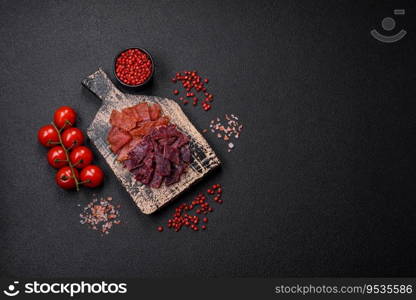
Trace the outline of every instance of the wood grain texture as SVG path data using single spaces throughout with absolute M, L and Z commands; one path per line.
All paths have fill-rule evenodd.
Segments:
M 89 89 L 101 99 L 103 103 L 87 131 L 89 137 L 103 156 L 117 177 L 129 193 L 136 204 L 141 211 L 146 214 L 151 214 L 164 205 L 176 197 L 212 170 L 220 165 L 220 160 L 204 138 L 192 124 L 183 112 L 179 105 L 173 100 L 152 96 L 126 94 L 118 90 L 102 69 L 100 69 L 89 76 L 82 81 L 82 84 Z M 185 133 L 191 138 L 190 145 L 192 156 L 192 162 L 186 173 L 182 174 L 181 179 L 178 183 L 168 186 L 163 185 L 158 189 L 151 188 L 137 181 L 132 173 L 127 170 L 121 163 L 116 160 L 116 155 L 110 151 L 107 139 L 107 135 L 111 127 L 109 122 L 111 111 L 115 109 L 120 110 L 144 101 L 147 102 L 158 103 L 162 108 L 163 114 L 170 117 L 171 123 L 176 124 L 178 128 Z

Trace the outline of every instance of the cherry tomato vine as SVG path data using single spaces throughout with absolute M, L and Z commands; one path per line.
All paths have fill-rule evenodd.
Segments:
M 79 191 L 79 185 L 81 184 L 78 179 L 74 170 L 74 167 L 71 161 L 70 161 L 68 149 L 65 146 L 62 141 L 62 138 L 61 131 L 66 127 L 64 126 L 60 129 L 59 130 L 53 121 L 51 123 L 54 128 L 58 134 L 59 142 L 60 145 L 63 149 L 65 153 L 67 164 L 68 162 L 69 167 L 71 170 L 71 174 L 75 182 L 76 190 Z M 68 125 L 72 126 L 72 124 L 68 121 L 64 122 Z
M 76 113 L 71 107 L 64 106 L 55 111 L 54 120 L 50 125 L 46 125 L 40 128 L 38 135 L 39 142 L 46 147 L 54 147 L 49 150 L 47 155 L 49 164 L 55 168 L 60 168 L 55 176 L 57 184 L 64 189 L 71 189 L 75 188 L 78 192 L 81 185 L 89 187 L 96 187 L 102 184 L 104 174 L 100 167 L 91 164 L 93 157 L 92 151 L 87 147 L 82 145 L 84 141 L 84 135 L 80 129 L 73 127 L 76 119 Z M 83 169 L 79 172 L 77 168 Z

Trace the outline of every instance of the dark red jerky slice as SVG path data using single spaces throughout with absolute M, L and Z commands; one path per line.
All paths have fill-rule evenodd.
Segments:
M 154 156 L 152 152 L 149 152 L 143 162 L 143 166 L 141 168 L 137 168 L 140 170 L 137 175 L 136 173 L 136 178 L 140 181 L 145 184 L 149 184 L 153 177 L 154 167 L 153 169 L 154 160 Z
M 129 160 L 128 158 L 125 162 L 125 167 L 126 165 L 127 169 L 131 170 L 138 167 L 147 155 L 148 155 L 149 151 L 152 151 L 152 144 L 145 140 L 143 140 L 134 148 L 130 151 L 128 155 Z
M 124 167 L 128 169 L 129 171 L 133 171 L 133 170 L 142 166 L 144 164 L 142 163 L 137 164 L 136 161 L 135 161 L 131 159 L 128 159 L 123 162 L 124 163 Z
M 182 161 L 184 161 L 186 163 L 190 163 L 191 161 L 191 153 L 189 147 L 183 146 L 181 149 L 181 157 Z
M 180 154 L 178 149 L 168 146 L 170 145 L 165 145 L 164 152 L 164 157 L 168 159 L 173 163 L 177 165 L 180 164 Z
M 144 164 L 143 167 L 148 168 L 152 168 L 154 163 L 154 158 L 155 156 L 153 151 L 146 153 L 146 156 L 143 161 Z
M 155 174 L 157 174 L 161 176 L 168 176 L 171 172 L 171 165 L 170 161 L 166 159 L 160 154 L 156 154 L 155 157 L 156 166 L 155 170 Z
M 155 141 L 159 142 L 161 140 L 166 140 L 170 138 L 172 138 L 167 134 L 166 127 L 167 126 L 161 126 L 152 130 L 150 134 L 152 139 Z
M 154 130 L 152 130 L 151 135 L 153 139 L 157 140 L 167 138 L 172 138 L 180 136 L 181 133 L 177 130 L 175 125 L 169 124 L 171 125 L 167 125 L 169 123 L 167 122 L 161 122 L 164 124 L 161 125 L 166 125 L 168 126 L 161 126 Z M 156 121 L 160 122 L 164 117 L 160 118 Z
M 174 136 L 179 137 L 182 133 L 177 130 L 176 125 L 170 124 L 170 125 L 166 127 L 166 132 L 168 136 Z
M 181 180 L 181 175 L 185 170 L 191 159 L 191 154 L 189 148 L 189 138 L 177 129 L 175 125 L 152 128 L 149 134 L 145 136 L 141 142 L 130 151 L 128 155 L 129 159 L 125 161 L 125 165 L 135 176 L 137 180 L 152 187 L 159 187 L 164 181 L 166 185 L 171 185 Z
M 155 171 L 155 173 L 154 173 L 152 181 L 150 182 L 150 186 L 153 188 L 159 188 L 161 185 L 163 181 L 164 177 L 160 175 Z
M 169 176 L 165 178 L 165 184 L 168 186 L 173 184 L 177 182 L 179 182 L 181 174 L 184 172 L 185 167 L 184 165 L 180 165 L 178 166 L 174 166 L 173 170 Z
M 128 153 L 136 146 L 140 143 L 142 139 L 137 137 L 134 137 L 131 141 L 122 147 L 119 152 L 118 155 L 117 159 L 120 161 L 124 161 L 124 160 L 128 159 Z
M 107 138 L 110 145 L 110 149 L 115 153 L 116 153 L 125 145 L 129 142 L 132 138 L 129 133 L 128 133 L 117 127 L 112 127 L 109 133 Z
M 177 149 L 181 147 L 189 142 L 189 138 L 186 136 L 187 135 L 181 134 L 176 141 L 172 144 L 172 148 L 177 148 Z
M 136 179 L 144 184 L 149 184 L 153 177 L 153 173 L 154 169 L 152 168 L 147 168 L 143 167 L 141 168 L 137 168 L 132 171 L 132 172 L 135 176 Z
M 162 138 L 158 140 L 158 143 L 163 146 L 166 145 L 171 145 L 176 141 L 177 137 L 165 137 L 167 138 Z
M 153 151 L 149 148 L 146 149 L 148 149 L 144 157 L 141 162 L 140 167 L 142 168 L 149 169 L 153 168 L 154 162 L 154 155 Z

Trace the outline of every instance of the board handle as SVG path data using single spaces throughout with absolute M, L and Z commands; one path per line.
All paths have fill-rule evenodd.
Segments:
M 97 96 L 104 102 L 113 102 L 118 100 L 116 99 L 123 99 L 123 94 L 114 84 L 103 70 L 100 67 L 97 71 L 85 78 L 82 82 L 82 84 Z

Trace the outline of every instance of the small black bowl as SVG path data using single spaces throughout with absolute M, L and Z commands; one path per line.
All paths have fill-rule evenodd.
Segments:
M 155 70 L 154 61 L 152 57 L 148 51 L 142 48 L 136 47 L 131 47 L 121 51 L 115 56 L 114 61 L 113 69 L 114 75 L 118 82 L 122 85 L 129 88 L 138 88 L 142 87 L 148 83 L 150 82 L 153 77 L 154 71 Z M 152 69 L 151 73 L 148 78 L 144 82 L 137 85 L 131 85 L 127 84 L 124 82 L 117 76 L 116 71 L 116 66 L 117 58 L 124 52 L 131 49 L 136 49 L 146 54 L 149 58 L 151 62 Z

